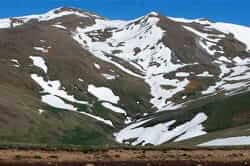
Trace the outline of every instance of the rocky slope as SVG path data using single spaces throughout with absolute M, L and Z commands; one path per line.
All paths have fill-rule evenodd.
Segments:
M 21 142 L 55 144 L 108 144 L 125 143 L 135 145 L 145 145 L 149 144 L 158 145 L 166 143 L 175 144 L 201 145 L 205 142 L 217 138 L 244 136 L 249 135 L 247 127 L 250 121 L 248 114 L 250 106 L 249 98 L 250 60 L 250 28 L 238 25 L 223 23 L 217 23 L 204 19 L 190 20 L 166 17 L 158 13 L 152 12 L 145 16 L 131 21 L 112 20 L 89 12 L 71 8 L 59 8 L 40 15 L 34 15 L 0 20 L 0 75 L 0 108 L 1 114 L 0 123 L 1 127 L 0 138 L 2 142 Z

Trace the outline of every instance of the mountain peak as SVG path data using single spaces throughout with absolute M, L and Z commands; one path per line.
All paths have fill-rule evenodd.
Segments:
M 52 12 L 56 14 L 64 12 L 69 12 L 84 13 L 90 13 L 86 11 L 79 8 L 67 7 L 58 7 L 60 8 L 56 8 L 49 11 L 50 12 Z
M 249 122 L 249 118 L 238 118 L 248 115 L 250 105 L 249 101 L 250 75 L 250 54 L 245 51 L 250 48 L 250 29 L 245 27 L 222 23 L 212 23 L 208 20 L 200 19 L 195 20 L 168 18 L 154 11 L 134 20 L 128 21 L 101 19 L 101 16 L 76 8 L 60 7 L 43 14 L 20 17 L 9 19 L 0 19 L 0 76 L 0 104 L 1 120 L 8 122 L 5 129 L 0 128 L 0 138 L 12 138 L 20 142 L 17 138 L 39 144 L 45 140 L 51 140 L 55 143 L 74 143 L 76 136 L 81 144 L 89 141 L 85 136 L 89 134 L 100 136 L 100 144 L 104 142 L 106 138 L 112 141 L 128 143 L 135 145 L 157 145 L 167 142 L 175 142 L 206 134 L 222 132 L 232 126 L 213 123 L 221 119 L 223 114 L 226 122 L 233 122 L 238 132 L 238 125 Z M 21 133 L 17 132 L 16 126 L 21 126 Z M 240 93 L 248 95 L 236 97 Z M 41 135 L 36 134 L 43 129 Z M 9 134 L 5 137 L 7 129 Z
M 150 15 L 154 16 L 158 16 L 160 14 L 157 12 L 153 11 L 147 14 L 149 17 Z
M 70 15 L 77 15 L 81 17 L 97 17 L 104 18 L 94 13 L 83 10 L 79 8 L 67 7 L 60 7 L 58 8 L 53 9 L 48 12 L 44 14 L 41 15 L 50 15 L 52 14 L 61 16 Z

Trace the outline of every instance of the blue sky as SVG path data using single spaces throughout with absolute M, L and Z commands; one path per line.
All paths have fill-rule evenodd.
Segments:
M 228 22 L 250 26 L 250 13 L 249 15 L 250 1 L 248 0 L 6 0 L 8 1 L 2 0 L 0 8 L 0 18 L 12 17 L 15 16 L 20 16 L 38 13 L 43 13 L 51 9 L 58 7 L 64 6 L 75 7 L 85 9 L 107 17 L 113 19 L 133 19 L 146 14 L 152 11 L 159 12 L 167 16 L 179 17 L 192 18 L 208 18 L 212 20 L 219 21 Z

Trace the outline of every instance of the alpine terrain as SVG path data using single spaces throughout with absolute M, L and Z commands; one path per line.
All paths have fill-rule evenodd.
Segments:
M 4 19 L 0 19 L 0 143 L 58 144 L 89 145 L 117 145 L 121 144 L 138 145 L 207 146 L 246 145 L 250 144 L 250 28 L 243 26 L 226 23 L 218 23 L 205 19 L 192 20 L 168 17 L 155 12 L 149 14 L 131 21 L 111 20 L 93 13 L 73 8 L 59 8 L 44 14 Z

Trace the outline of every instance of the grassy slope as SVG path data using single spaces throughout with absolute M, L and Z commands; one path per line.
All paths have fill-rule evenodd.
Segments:
M 194 103 L 193 108 L 177 110 L 178 111 L 168 111 L 155 114 L 150 116 L 156 117 L 155 119 L 145 124 L 144 126 L 150 126 L 154 125 L 158 123 L 169 121 L 174 119 L 178 121 L 172 126 L 173 128 L 179 125 L 191 120 L 194 116 L 201 112 L 205 113 L 208 117 L 207 121 L 203 123 L 205 129 L 209 134 L 189 140 L 178 143 L 170 143 L 177 146 L 184 145 L 193 145 L 201 143 L 212 139 L 219 138 L 234 136 L 239 136 L 250 135 L 250 132 L 247 130 L 250 126 L 250 101 L 249 103 L 250 93 L 248 92 L 229 97 L 215 96 L 203 102 L 202 104 L 203 100 L 198 103 Z
M 87 88 L 88 84 L 94 84 L 97 86 L 104 86 L 112 88 L 115 94 L 119 95 L 121 99 L 120 105 L 128 111 L 129 115 L 134 115 L 138 112 L 147 112 L 150 104 L 146 104 L 151 96 L 146 92 L 148 88 L 143 81 L 130 76 L 113 66 L 98 59 L 79 46 L 67 32 L 45 25 L 39 25 L 35 24 L 25 25 L 14 29 L 6 30 L 0 30 L 1 39 L 0 40 L 0 46 L 1 50 L 0 55 L 0 115 L 0 143 L 20 143 L 43 144 L 69 144 L 92 145 L 116 144 L 112 138 L 112 133 L 123 127 L 124 116 L 113 112 L 101 106 L 99 101 L 94 97 L 87 93 Z M 89 100 L 93 106 L 90 110 L 86 106 L 74 104 L 82 111 L 90 112 L 98 116 L 111 120 L 116 128 L 111 128 L 103 123 L 83 115 L 49 107 L 41 102 L 39 86 L 30 78 L 30 73 L 36 73 L 43 76 L 45 79 L 56 80 L 60 80 L 69 93 L 74 95 L 80 100 Z M 47 77 L 39 68 L 32 66 L 32 62 L 28 56 L 43 56 L 49 69 Z M 35 46 L 40 46 L 42 45 L 51 46 L 48 55 L 44 55 L 32 49 Z M 115 80 L 107 81 L 101 74 L 103 73 L 113 74 L 120 76 Z M 16 58 L 21 65 L 19 68 L 14 67 L 10 59 Z M 136 100 L 143 101 L 145 105 L 136 108 Z M 94 67 L 94 63 L 98 63 L 102 68 L 98 70 Z M 46 111 L 41 116 L 38 111 L 41 107 Z M 77 78 L 81 78 L 85 81 L 81 84 Z M 41 39 L 46 40 L 46 44 L 39 42 Z

